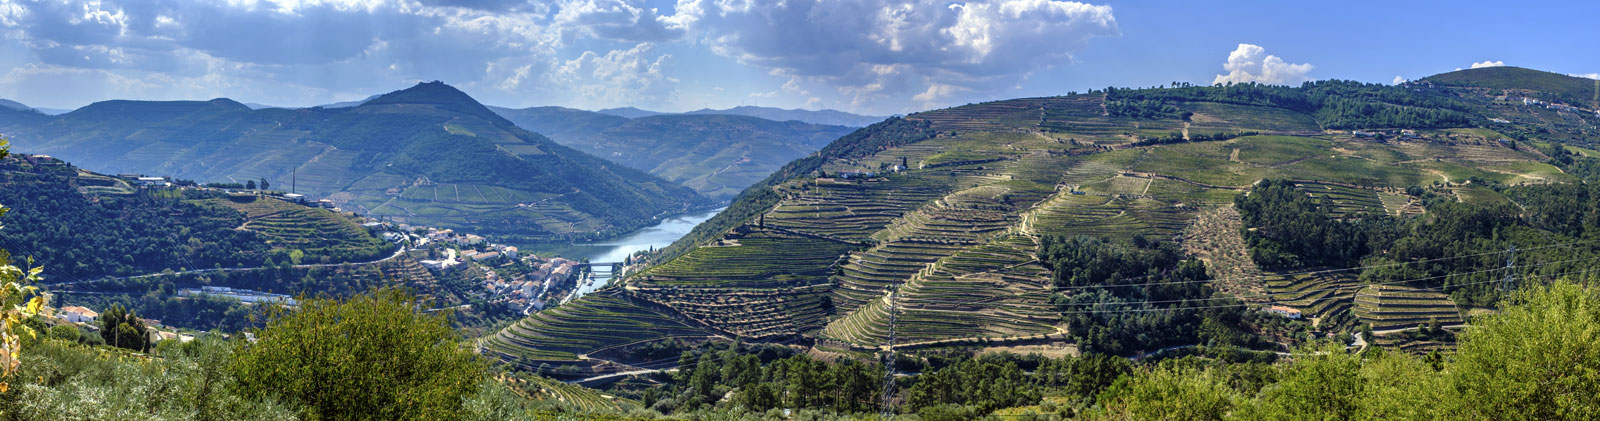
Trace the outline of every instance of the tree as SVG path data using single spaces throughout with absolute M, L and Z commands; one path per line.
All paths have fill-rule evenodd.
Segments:
M 257 187 L 255 180 L 248 180 L 245 187 L 250 190 L 255 190 Z
M 29 284 L 37 281 L 42 270 L 36 267 L 25 269 L 12 265 L 9 260 L 10 254 L 0 248 L 0 393 L 6 392 L 9 388 L 8 380 L 21 366 L 21 336 L 36 337 L 37 333 L 23 321 L 39 313 L 46 303 L 42 295 L 36 294 L 37 288 Z M 0 161 L 9 155 L 7 139 L 0 138 Z M 4 215 L 8 209 L 0 204 L 0 215 Z
M 260 189 L 265 190 L 269 190 L 270 185 L 267 180 L 264 177 L 260 179 L 259 185 Z
M 1550 285 L 1529 287 L 1504 304 L 1499 314 L 1481 318 L 1463 333 L 1455 364 L 1450 370 L 1452 386 L 1462 394 L 1459 412 L 1462 418 L 1495 419 L 1600 419 L 1600 289 L 1582 287 L 1568 281 L 1558 281 Z
M 1125 377 L 1105 393 L 1109 401 L 1102 405 L 1112 419 L 1219 420 L 1224 418 L 1240 398 L 1239 394 L 1227 385 L 1224 378 L 1213 370 L 1201 371 L 1160 367 L 1132 377 Z
M 488 365 L 458 344 L 445 313 L 423 314 L 414 310 L 423 306 L 415 298 L 398 289 L 381 289 L 340 301 L 328 299 L 303 299 L 297 308 L 273 319 L 264 329 L 257 330 L 255 343 L 240 341 L 236 359 L 230 364 L 230 371 L 239 379 L 238 392 L 245 395 L 270 395 L 302 405 L 306 418 L 349 419 L 458 419 L 464 398 L 476 392 Z
M 132 312 L 128 311 L 119 304 L 114 304 L 99 316 L 100 334 L 106 343 L 114 346 L 137 351 L 146 351 L 150 341 L 146 335 L 147 328 L 142 319 Z

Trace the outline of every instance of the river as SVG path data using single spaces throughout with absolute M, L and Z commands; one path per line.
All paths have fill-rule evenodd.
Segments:
M 592 262 L 619 262 L 635 252 L 666 247 L 688 233 L 696 226 L 714 216 L 725 208 L 695 212 L 670 217 L 655 225 L 643 228 L 614 239 L 595 243 L 567 245 L 541 249 L 540 253 L 552 253 L 560 257 L 576 260 L 587 259 Z M 606 284 L 610 279 L 598 279 L 580 288 L 577 295 L 586 294 Z

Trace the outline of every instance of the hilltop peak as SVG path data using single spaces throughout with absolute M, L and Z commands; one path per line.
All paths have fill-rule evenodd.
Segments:
M 432 81 L 419 83 L 412 87 L 392 92 L 374 97 L 357 106 L 358 109 L 363 108 L 392 105 L 424 105 L 444 110 L 474 115 L 493 121 L 500 120 L 499 116 L 466 93 L 452 86 L 440 81 Z

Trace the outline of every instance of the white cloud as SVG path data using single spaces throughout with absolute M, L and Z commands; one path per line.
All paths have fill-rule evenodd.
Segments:
M 1584 78 L 1600 80 L 1600 73 L 1589 73 L 1585 74 L 1567 74 L 1570 76 Z
M 579 95 L 637 100 L 669 97 L 676 80 L 664 70 L 670 58 L 660 53 L 637 61 L 617 55 L 644 54 L 635 46 L 647 41 L 668 41 L 683 37 L 683 27 L 637 0 L 240 0 L 194 2 L 187 0 L 56 0 L 35 2 L 0 0 L 0 31 L 9 45 L 0 48 L 0 69 L 51 69 L 15 72 L 0 81 L 0 95 L 42 104 L 77 105 L 107 98 L 206 98 L 227 95 L 250 101 L 289 105 L 311 105 L 329 98 L 360 97 L 403 87 L 420 80 L 445 80 L 489 101 L 523 105 L 529 97 L 551 102 Z M 47 83 L 58 85 L 80 84 L 86 88 L 62 89 L 66 95 L 38 95 L 29 86 Z M 557 73 L 572 60 L 600 73 L 577 78 Z M 137 91 L 117 86 L 141 86 Z
M 678 80 L 667 75 L 667 68 L 672 58 L 670 54 L 652 55 L 652 43 L 641 43 L 631 48 L 614 50 L 601 54 L 590 51 L 583 53 L 580 57 L 563 62 L 550 78 L 550 82 L 566 87 L 573 96 L 572 102 L 581 106 L 593 107 L 614 104 L 656 104 L 668 101 L 676 94 L 675 86 Z
M 1505 65 L 1503 61 L 1492 61 L 1486 60 L 1482 62 L 1475 62 L 1471 64 L 1470 68 L 1475 69 L 1479 68 L 1496 67 L 1503 66 Z
M 1408 81 L 1407 79 L 1399 75 L 1396 75 L 1392 81 L 1391 85 L 1398 85 L 1404 83 Z
M 1251 44 L 1242 43 L 1230 53 L 1223 69 L 1229 73 L 1225 75 L 1219 74 L 1214 79 L 1212 84 L 1239 83 L 1251 82 L 1276 85 L 1288 85 L 1297 84 L 1310 80 L 1308 73 L 1315 68 L 1310 64 L 1291 64 L 1274 55 L 1268 55 L 1263 47 Z
M 921 106 L 957 103 L 965 99 L 988 99 L 1042 69 L 1072 63 L 1073 52 L 1085 47 L 1090 39 L 1121 35 L 1110 6 L 1051 0 L 1012 0 L 952 2 L 937 0 L 790 1 L 786 2 L 680 0 L 675 15 L 662 20 L 687 28 L 692 38 L 710 46 L 712 51 L 788 79 L 783 91 L 808 99 L 808 104 L 828 100 L 843 108 L 875 112 L 905 112 L 906 98 L 916 97 Z

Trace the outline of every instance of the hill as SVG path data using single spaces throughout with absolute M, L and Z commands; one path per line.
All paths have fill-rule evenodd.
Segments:
M 665 115 L 734 115 L 754 117 L 776 121 L 799 121 L 813 124 L 855 127 L 863 127 L 883 120 L 885 117 L 861 115 L 828 109 L 812 110 L 751 106 L 741 106 L 720 110 L 710 108 L 680 113 L 671 113 L 646 110 L 631 107 L 602 109 L 593 112 L 602 114 L 632 119 Z
M 613 362 L 629 363 L 627 349 L 673 336 L 716 335 L 755 341 L 807 341 L 828 352 L 864 352 L 882 349 L 893 328 L 904 349 L 1051 344 L 1127 354 L 1193 341 L 1201 317 L 1252 318 L 1257 312 L 1221 316 L 1174 310 L 1183 302 L 1212 300 L 1212 290 L 1249 302 L 1230 307 L 1288 305 L 1321 322 L 1318 332 L 1349 332 L 1357 322 L 1399 313 L 1356 303 L 1357 279 L 1343 276 L 1306 276 L 1272 268 L 1260 276 L 1171 291 L 1107 287 L 1110 282 L 1144 272 L 1194 286 L 1212 273 L 1263 273 L 1232 259 L 1207 258 L 1198 274 L 1176 254 L 1174 243 L 1208 257 L 1250 252 L 1211 247 L 1244 243 L 1240 229 L 1210 229 L 1240 195 L 1264 179 L 1290 179 L 1296 193 L 1325 206 L 1330 218 L 1379 213 L 1424 225 L 1416 215 L 1453 201 L 1488 209 L 1510 202 L 1498 186 L 1539 185 L 1577 180 L 1549 162 L 1547 141 L 1509 142 L 1493 129 L 1475 99 L 1445 88 L 1399 87 L 1324 80 L 1295 88 L 1251 84 L 1142 90 L 1117 89 L 1056 97 L 1015 99 L 962 106 L 888 119 L 840 138 L 813 155 L 792 162 L 740 194 L 728 209 L 656 256 L 652 266 L 631 276 L 624 285 L 562 306 L 584 311 L 552 312 L 525 320 L 484 344 L 504 360 L 529 368 L 542 363 L 604 372 L 608 363 L 589 353 L 602 348 Z M 1129 271 L 1111 278 L 1066 279 L 1069 261 L 1095 250 L 1125 261 Z M 573 331 L 587 311 L 613 315 L 630 333 L 613 337 Z M 1096 304 L 1139 308 L 1134 315 L 1083 316 L 1071 306 Z M 1427 284 L 1465 300 L 1476 289 Z M 1117 268 L 1115 261 L 1095 260 L 1082 271 Z M 1101 242 L 1066 241 L 1084 235 Z M 905 171 L 883 170 L 905 162 Z
M 367 261 L 389 256 L 395 249 L 347 217 L 327 210 L 251 195 L 230 195 L 215 191 L 136 188 L 124 179 L 89 172 L 49 157 L 22 155 L 0 161 L 0 202 L 13 210 L 0 219 L 9 229 L 0 230 L 0 242 L 19 255 L 35 255 L 53 282 L 79 281 L 111 276 L 122 276 L 219 267 L 258 267 L 268 260 L 305 262 L 330 264 Z
M 774 121 L 753 117 L 730 115 L 656 115 L 630 119 L 606 114 L 556 107 L 538 107 L 518 110 L 498 108 L 494 110 L 520 126 L 546 135 L 563 145 L 685 185 L 708 197 L 725 201 L 788 162 L 811 153 L 852 130 L 846 127 L 817 125 L 796 121 Z
M 613 108 L 597 110 L 596 113 L 611 115 L 626 118 L 636 118 L 672 114 L 668 113 L 645 110 L 633 107 L 622 107 L 620 108 Z
M 1554 101 L 1596 109 L 1597 96 L 1600 96 L 1600 81 L 1549 72 L 1510 66 L 1497 66 L 1455 71 L 1427 77 L 1419 81 L 1438 85 L 1522 91 L 1530 93 L 1534 97 L 1549 101 Z
M 658 216 L 711 203 L 691 190 L 639 171 L 597 159 L 515 126 L 457 89 L 435 81 L 377 97 L 350 108 L 255 109 L 231 100 L 191 101 L 103 101 L 60 116 L 0 118 L 17 151 L 51 154 L 83 166 L 109 172 L 154 174 L 208 182 L 241 182 L 263 178 L 280 188 L 334 200 L 344 209 L 415 224 L 468 229 L 512 241 L 533 242 L 604 237 L 645 225 Z

